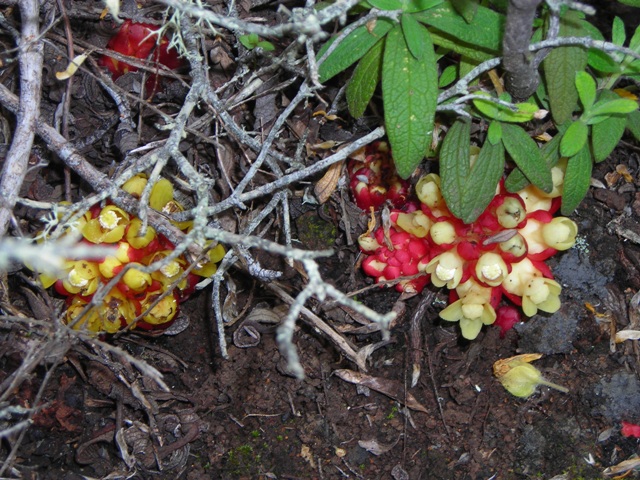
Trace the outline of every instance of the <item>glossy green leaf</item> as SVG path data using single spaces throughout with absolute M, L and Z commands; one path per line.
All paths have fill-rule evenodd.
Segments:
M 426 47 L 425 43 L 424 27 L 410 14 L 402 14 L 401 21 L 402 30 L 408 47 L 412 55 L 418 60 L 422 60 Z
M 442 72 L 439 78 L 438 86 L 441 88 L 448 86 L 456 80 L 457 76 L 457 65 L 448 65 Z
M 502 124 L 503 134 L 502 141 L 506 150 L 518 167 L 528 179 L 532 183 L 545 192 L 549 192 L 553 189 L 553 185 L 550 170 L 543 158 L 539 148 L 536 143 L 520 126 L 506 123 Z
M 406 13 L 415 13 L 427 10 L 439 5 L 443 3 L 444 0 L 404 0 L 403 11 Z
M 629 43 L 629 48 L 637 52 L 640 46 L 640 26 L 637 26 L 635 30 Z
M 627 115 L 612 115 L 607 117 L 606 121 L 599 122 L 593 125 L 591 129 L 591 150 L 595 162 L 600 162 L 606 159 L 614 149 L 622 138 L 627 122 Z M 609 90 L 603 90 L 600 94 L 599 101 L 607 100 L 611 101 L 620 99 L 620 96 Z
M 387 36 L 382 66 L 382 89 L 386 131 L 388 136 L 399 176 L 407 179 L 423 159 L 431 140 L 438 95 L 437 80 L 437 67 L 432 43 L 427 29 L 420 26 L 425 46 L 423 59 L 418 62 L 409 50 L 400 25 L 397 25 Z
M 473 58 L 468 52 L 460 52 L 456 47 L 460 46 L 481 51 L 486 54 L 495 56 L 501 53 L 505 16 L 485 7 L 479 6 L 472 22 L 468 23 L 457 13 L 450 1 L 445 1 L 441 5 L 426 12 L 418 13 L 416 17 L 418 21 L 438 30 L 434 34 L 434 43 L 450 48 L 459 53 L 464 53 Z M 436 37 L 441 40 L 437 42 Z
M 612 42 L 619 46 L 623 46 L 625 42 L 626 38 L 625 26 L 623 21 L 619 17 L 615 16 L 613 21 L 612 30 Z
M 589 147 L 586 143 L 579 152 L 568 160 L 564 181 L 561 208 L 562 215 L 570 215 L 584 198 L 590 185 L 590 181 L 593 163 L 589 149 Z
M 352 77 L 347 86 L 345 94 L 350 114 L 355 118 L 360 118 L 364 113 L 374 93 L 381 76 L 382 57 L 384 48 L 384 39 L 374 45 L 361 60 L 356 67 Z
M 564 125 L 559 127 L 560 132 L 550 141 L 543 145 L 540 149 L 543 158 L 549 170 L 554 166 L 555 166 L 560 158 L 559 148 L 563 132 L 567 130 Z M 505 188 L 510 192 L 517 192 L 527 187 L 531 183 L 519 168 L 515 168 L 508 176 L 505 182 Z
M 402 8 L 403 4 L 402 0 L 368 0 L 368 3 L 372 6 L 381 10 L 398 10 Z
M 624 133 L 627 122 L 626 116 L 620 115 L 612 116 L 606 121 L 601 122 L 592 126 L 591 141 L 593 157 L 596 162 L 601 162 L 607 158 L 619 143 Z
M 640 141 L 640 111 L 636 110 L 627 116 L 627 121 L 626 126 L 627 128 L 635 138 L 638 141 Z
M 607 53 L 600 50 L 591 47 L 588 51 L 588 65 L 593 68 L 603 73 L 620 73 L 623 69 L 621 65 L 613 59 Z
M 346 37 L 329 56 L 327 59 L 320 64 L 318 70 L 320 82 L 324 83 L 331 78 L 349 67 L 364 56 L 374 45 L 388 33 L 394 25 L 393 21 L 383 18 L 378 18 L 374 27 L 371 33 L 368 31 L 366 26 L 359 27 Z M 322 58 L 323 54 L 335 40 L 335 37 L 322 47 L 318 53 L 318 58 Z
M 533 119 L 535 114 L 539 110 L 538 106 L 532 103 L 520 103 L 516 104 L 517 110 L 515 111 L 511 110 L 505 106 L 499 104 L 492 100 L 490 96 L 487 93 L 488 100 L 474 99 L 473 102 L 474 106 L 485 116 L 490 119 L 500 120 L 499 121 L 516 123 L 529 121 Z M 481 95 L 485 95 L 482 91 L 477 93 Z
M 584 70 L 587 62 L 587 51 L 583 48 L 576 46 L 563 46 L 552 50 L 542 63 L 552 115 L 556 123 L 561 124 L 569 120 L 577 106 L 578 96 L 574 80 L 575 72 Z M 584 36 L 584 33 L 578 21 L 582 15 L 574 11 L 568 11 L 565 16 L 561 19 L 560 36 Z
M 502 138 L 502 126 L 500 122 L 493 120 L 489 125 L 487 132 L 487 138 L 490 143 L 495 145 L 501 142 Z
M 613 100 L 599 100 L 587 113 L 586 118 L 588 124 L 597 123 L 603 120 L 596 118 L 616 114 L 628 114 L 638 109 L 638 105 L 636 101 L 629 99 L 618 98 Z
M 587 143 L 587 139 L 589 132 L 589 126 L 581 120 L 576 120 L 571 124 L 563 136 L 560 145 L 560 152 L 563 157 L 571 157 L 583 148 Z
M 468 23 L 472 22 L 477 12 L 479 4 L 477 0 L 451 0 L 452 5 L 455 9 L 464 19 Z
M 594 104 L 596 97 L 596 83 L 592 76 L 585 71 L 580 71 L 575 73 L 575 82 L 579 97 L 585 111 L 589 110 Z

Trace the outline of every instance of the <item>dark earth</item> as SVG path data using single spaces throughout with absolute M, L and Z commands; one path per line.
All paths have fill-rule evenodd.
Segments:
M 162 391 L 154 381 L 117 355 L 108 354 L 87 342 L 76 342 L 59 362 L 50 363 L 45 352 L 34 361 L 29 326 L 0 322 L 0 392 L 11 392 L 1 407 L 3 478 L 38 479 L 344 479 L 591 479 L 640 477 L 640 440 L 621 435 L 621 421 L 640 424 L 640 349 L 637 340 L 614 343 L 615 333 L 623 329 L 640 330 L 640 147 L 627 136 L 609 159 L 595 167 L 589 194 L 572 218 L 580 228 L 576 246 L 548 261 L 563 289 L 561 310 L 554 315 L 537 315 L 501 337 L 498 327 L 485 327 L 476 341 L 463 341 L 457 328 L 437 318 L 447 294 L 433 289 L 407 300 L 391 289 L 367 288 L 356 299 L 382 313 L 402 306 L 404 311 L 391 330 L 390 341 L 370 353 L 366 373 L 388 383 L 391 396 L 341 380 L 335 370 L 358 370 L 326 336 L 300 318 L 294 338 L 306 379 L 294 379 L 279 351 L 273 329 L 265 328 L 246 344 L 244 319 L 255 307 L 278 312 L 284 303 L 272 289 L 251 278 L 243 269 L 230 270 L 236 286 L 237 321 L 225 329 L 229 358 L 222 358 L 211 303 L 210 287 L 192 297 L 181 310 L 190 325 L 179 334 L 153 337 L 132 333 L 104 340 L 160 371 L 170 391 Z M 340 206 L 349 196 L 338 189 L 322 207 L 302 202 L 303 185 L 296 185 L 292 202 L 293 235 L 304 249 L 334 248 L 335 255 L 320 261 L 321 274 L 343 292 L 356 292 L 372 284 L 357 268 L 358 249 L 347 237 L 341 217 L 348 213 L 351 225 L 364 225 L 366 214 Z M 377 119 L 355 124 L 309 116 L 324 105 L 312 97 L 307 107 L 295 109 L 279 146 L 294 151 L 300 130 L 310 127 L 309 145 L 362 135 Z M 511 396 L 491 374 L 494 361 L 523 353 L 544 354 L 535 364 L 547 379 L 569 389 L 567 394 L 541 386 L 528 400 Z M 382 341 L 380 332 L 367 333 L 348 309 L 312 300 L 306 305 L 358 348 Z M 3 313 L 9 308 L 43 321 L 32 297 L 45 295 L 25 280 L 33 274 L 17 268 L 3 279 Z M 71 137 L 81 138 L 101 126 L 91 110 L 108 117 L 118 113 L 106 96 L 89 102 L 80 90 L 72 102 Z M 64 171 L 54 157 L 50 166 L 26 177 L 23 195 L 43 202 L 63 199 Z M 94 38 L 101 2 L 84 9 L 68 1 L 67 9 L 76 38 L 105 45 L 106 37 Z M 276 91 L 267 107 L 254 101 L 235 110 L 237 121 L 249 125 L 271 106 L 280 110 L 295 93 L 295 85 Z M 66 60 L 47 57 L 42 110 L 51 119 L 64 89 L 51 76 Z M 233 35 L 216 38 L 220 63 L 212 71 L 212 81 L 220 86 L 234 74 Z M 112 127 L 103 139 L 84 149 L 84 155 L 100 168 L 108 171 L 114 156 Z M 304 279 L 287 266 L 286 275 L 275 284 L 294 296 L 304 286 Z M 42 406 L 27 429 L 8 431 L 22 416 L 10 407 Z M 198 161 L 217 169 L 210 146 L 200 142 L 188 147 Z M 34 211 L 22 206 L 15 210 L 26 232 L 40 229 Z M 35 361 L 38 365 L 18 386 L 7 383 L 24 364 Z M 140 145 L 156 140 L 149 110 Z M 1 82 L 15 90 L 15 72 L 0 69 Z M 88 186 L 72 179 L 72 192 L 77 200 L 87 193 Z M 412 365 L 417 357 L 421 371 L 416 387 L 411 388 Z M 433 300 L 417 320 L 413 316 L 424 295 Z M 283 268 L 280 258 L 258 257 L 269 268 Z M 65 42 L 61 25 L 53 29 L 58 48 Z M 274 17 L 271 10 L 241 13 Z M 0 40 L 7 46 L 12 40 L 0 30 Z M 336 92 L 331 87 L 325 95 L 329 103 Z M 177 93 L 158 108 L 169 108 Z M 0 119 L 14 117 L 0 109 Z M 10 464 L 6 460 L 16 445 Z

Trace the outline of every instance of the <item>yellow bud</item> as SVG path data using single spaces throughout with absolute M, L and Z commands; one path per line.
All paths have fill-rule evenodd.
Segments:
M 104 259 L 98 266 L 99 270 L 103 277 L 108 279 L 113 278 L 116 274 L 114 271 L 115 268 L 122 266 L 122 262 L 115 257 L 109 256 Z
M 440 177 L 435 174 L 428 174 L 420 178 L 416 185 L 416 194 L 421 202 L 433 209 L 442 207 L 445 203 L 440 190 Z
M 492 252 L 488 252 L 483 254 L 479 259 L 476 265 L 476 277 L 482 282 L 490 286 L 495 287 L 499 286 L 508 275 L 508 270 L 506 264 L 500 255 Z
M 127 230 L 126 237 L 127 242 L 134 248 L 139 249 L 146 247 L 150 242 L 154 240 L 156 236 L 156 232 L 153 228 L 149 226 L 147 227 L 145 235 L 141 236 L 140 234 L 142 225 L 142 220 L 135 218 L 131 220 L 129 229 Z
M 140 271 L 135 268 L 131 268 L 126 271 L 123 277 L 123 281 L 128 287 L 137 292 L 141 291 L 148 287 L 152 283 L 152 279 L 150 274 Z M 134 265 L 139 265 L 142 267 L 139 263 Z
M 522 398 L 528 397 L 534 393 L 538 385 L 543 385 L 567 393 L 568 389 L 559 385 L 549 382 L 544 379 L 540 371 L 528 362 L 539 359 L 543 355 L 537 354 L 525 354 L 509 358 L 496 361 L 493 366 L 494 373 L 505 389 L 515 396 Z
M 496 210 L 497 219 L 501 226 L 505 228 L 514 228 L 526 218 L 526 211 L 518 199 L 514 197 L 506 197 L 502 205 L 499 206 Z
M 436 222 L 431 228 L 430 232 L 431 238 L 436 245 L 450 244 L 454 242 L 457 236 L 454 227 L 451 223 L 446 221 Z
M 406 232 L 411 234 L 419 238 L 423 238 L 427 236 L 432 222 L 429 217 L 419 210 L 411 213 L 399 213 L 396 219 L 396 225 Z
M 577 224 L 568 218 L 564 217 L 556 217 L 550 222 L 542 227 L 542 236 L 545 242 L 548 246 L 557 250 L 566 250 L 572 247 L 575 243 L 577 232 Z

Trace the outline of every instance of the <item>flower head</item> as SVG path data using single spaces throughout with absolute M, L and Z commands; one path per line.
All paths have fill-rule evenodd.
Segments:
M 496 319 L 496 313 L 491 303 L 492 301 L 493 293 L 491 288 L 482 286 L 471 279 L 460 285 L 456 290 L 460 298 L 440 312 L 440 317 L 448 321 L 454 322 L 459 321 L 463 337 L 470 340 L 475 339 L 479 333 L 483 325 L 491 325 Z

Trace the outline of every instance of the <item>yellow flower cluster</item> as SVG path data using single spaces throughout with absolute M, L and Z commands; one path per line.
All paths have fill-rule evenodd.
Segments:
M 114 254 L 96 261 L 82 260 L 70 260 L 66 262 L 63 270 L 56 278 L 42 273 L 40 277 L 44 287 L 54 286 L 57 292 L 67 297 L 66 323 L 75 329 L 83 329 L 93 332 L 114 333 L 135 323 L 135 327 L 148 330 L 164 329 L 171 325 L 178 311 L 179 304 L 190 296 L 201 277 L 209 277 L 216 272 L 216 265 L 226 254 L 221 244 L 208 245 L 207 261 L 203 262 L 186 274 L 189 263 L 183 256 L 164 262 L 160 269 L 150 272 L 146 271 L 149 265 L 164 260 L 176 248 L 168 239 L 149 227 L 142 233 L 142 221 L 114 205 L 93 207 L 81 218 L 76 227 L 86 243 L 114 246 Z M 167 179 L 160 179 L 152 188 L 149 203 L 150 207 L 158 211 L 171 214 L 184 209 L 175 199 L 172 185 Z M 139 198 L 147 184 L 147 177 L 140 173 L 125 183 L 122 188 L 132 195 Z M 121 275 L 119 281 L 109 292 L 98 306 L 88 306 L 100 286 L 109 282 L 117 275 Z M 174 224 L 186 232 L 191 228 L 191 221 Z

